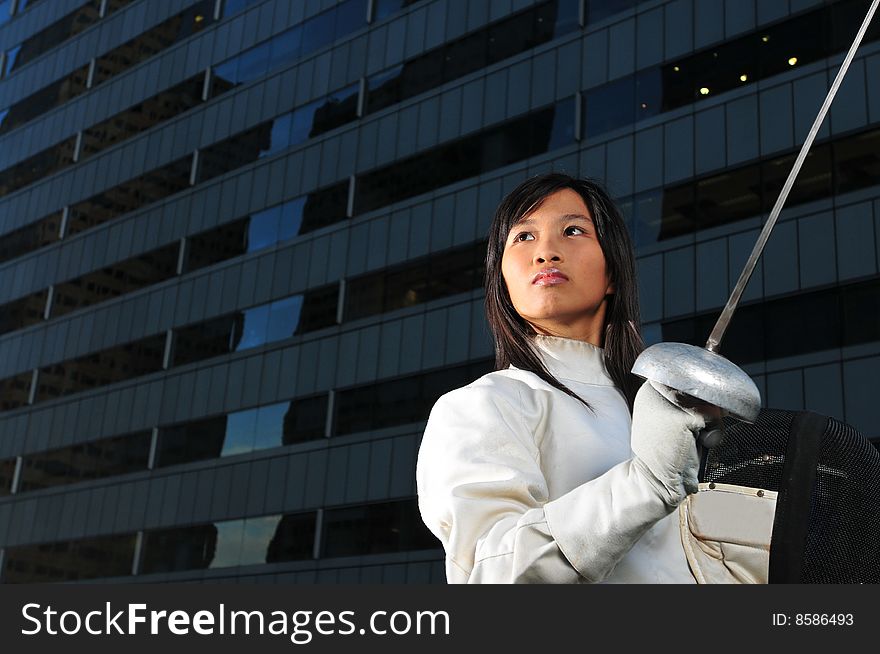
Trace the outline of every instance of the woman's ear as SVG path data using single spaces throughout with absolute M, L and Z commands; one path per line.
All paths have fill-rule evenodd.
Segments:
M 616 293 L 616 290 L 614 282 L 610 282 L 606 289 L 606 295 L 612 295 Z

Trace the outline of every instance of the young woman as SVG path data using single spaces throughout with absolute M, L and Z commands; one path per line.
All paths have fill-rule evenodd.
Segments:
M 628 372 L 642 348 L 633 250 L 622 216 L 604 189 L 596 183 L 553 173 L 529 179 L 510 193 L 499 206 L 490 229 L 486 273 L 486 314 L 495 341 L 496 371 L 441 397 L 432 409 L 418 457 L 417 482 L 422 519 L 445 547 L 447 580 L 451 583 L 693 582 L 681 543 L 675 507 L 695 490 L 698 460 L 694 436 L 705 425 L 701 415 L 668 402 L 668 389 L 645 384 Z

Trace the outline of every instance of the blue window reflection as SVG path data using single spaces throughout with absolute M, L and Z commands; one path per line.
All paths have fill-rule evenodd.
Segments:
M 323 100 L 317 100 L 297 109 L 293 113 L 293 117 L 290 136 L 290 145 L 295 145 L 304 142 L 310 137 L 312 130 L 316 111 L 323 102 Z
M 269 311 L 269 305 L 263 305 L 243 311 L 244 326 L 243 324 L 241 337 L 237 342 L 233 341 L 234 345 L 233 351 L 241 351 L 262 345 L 266 342 L 266 337 L 268 325 Z M 238 336 L 235 334 L 234 339 Z
M 282 207 L 282 213 L 280 226 L 279 239 L 282 241 L 290 239 L 298 235 L 302 225 L 305 204 L 308 196 L 302 196 L 286 203 Z
M 6 51 L 6 57 L 4 74 L 7 75 L 12 71 L 15 66 L 17 57 L 21 49 L 21 45 L 20 44 Z
M 214 524 L 217 534 L 214 555 L 208 566 L 211 569 L 238 566 L 240 558 L 244 524 L 243 520 L 222 521 Z M 240 492 L 237 488 L 232 492 Z
M 286 148 L 292 143 L 291 137 L 293 118 L 292 113 L 287 113 L 273 119 L 270 137 L 270 146 L 261 152 L 261 157 L 269 156 Z
M 251 216 L 248 226 L 247 241 L 247 252 L 252 252 L 269 247 L 278 242 L 279 223 L 281 215 L 281 206 L 278 206 L 262 211 Z
M 11 18 L 12 0 L 0 0 L 0 25 L 1 25 L 9 21 Z
M 270 544 L 275 536 L 282 517 L 281 514 L 267 517 L 248 518 L 243 521 L 242 540 L 238 565 L 253 565 L 266 563 Z
M 269 306 L 269 314 L 266 342 L 273 342 L 293 336 L 299 324 L 303 303 L 303 295 L 298 295 L 273 301 Z
M 226 430 L 221 456 L 229 456 L 246 453 L 253 451 L 257 418 L 257 410 L 253 409 L 228 414 Z
M 213 68 L 213 75 L 218 79 L 228 82 L 230 86 L 237 85 L 240 81 L 238 75 L 239 58 L 236 57 L 217 65 Z M 225 85 L 216 87 L 222 92 L 229 90 Z
M 277 447 L 284 445 L 283 439 L 285 418 L 292 410 L 292 404 L 288 401 L 259 408 L 257 414 L 256 431 L 254 445 L 254 450 L 259 450 Z

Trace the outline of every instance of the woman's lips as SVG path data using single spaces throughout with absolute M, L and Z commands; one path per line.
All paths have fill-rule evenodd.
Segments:
M 557 269 L 548 269 L 539 272 L 535 276 L 532 283 L 533 285 L 548 286 L 560 284 L 568 281 L 567 277 Z

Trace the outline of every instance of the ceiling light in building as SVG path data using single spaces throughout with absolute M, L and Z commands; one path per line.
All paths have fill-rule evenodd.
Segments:
M 739 78 L 741 82 L 745 82 L 749 79 L 748 78 L 747 74 L 741 74 Z
M 647 103 L 644 103 L 644 102 L 640 105 L 642 109 L 647 109 Z
M 763 36 L 762 37 L 762 42 L 766 43 L 768 42 L 770 37 L 766 35 L 765 35 Z
M 194 19 L 196 23 L 199 23 L 203 21 L 204 20 L 204 16 L 200 14 L 197 14 Z
M 788 59 L 788 63 L 791 67 L 792 66 L 796 65 L 797 61 L 798 61 L 796 57 L 792 57 Z
M 708 87 L 701 87 L 699 90 L 700 94 L 706 96 L 704 95 L 708 95 L 710 92 L 710 91 Z
M 674 66 L 673 70 L 676 72 L 678 72 L 680 71 L 680 67 L 678 66 Z

